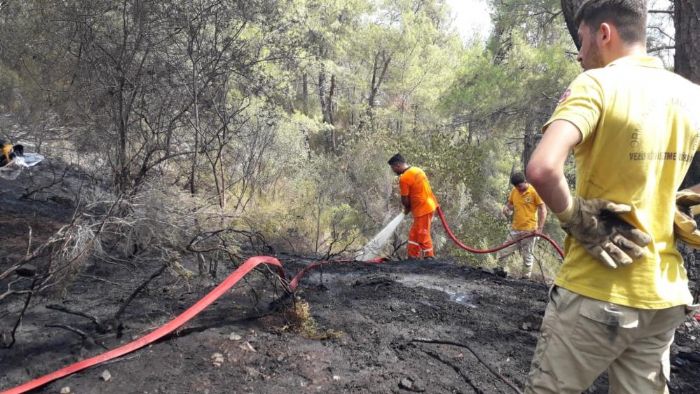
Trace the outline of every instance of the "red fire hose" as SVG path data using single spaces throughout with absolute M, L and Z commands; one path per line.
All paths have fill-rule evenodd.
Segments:
M 285 277 L 282 265 L 276 258 L 265 256 L 257 256 L 248 259 L 215 288 L 191 307 L 164 325 L 144 336 L 124 345 L 88 359 L 83 360 L 0 393 L 1 394 L 21 394 L 61 378 L 132 352 L 154 342 L 177 329 L 190 320 L 224 294 L 242 278 L 256 267 L 262 264 L 275 266 L 278 275 L 283 281 Z M 347 263 L 354 262 L 354 260 L 338 260 L 334 261 L 323 261 L 308 265 L 293 277 L 287 286 L 290 291 L 294 291 L 298 286 L 301 277 L 311 270 L 330 263 Z M 365 262 L 367 263 L 382 263 L 383 259 L 377 258 Z
M 536 232 L 531 233 L 505 243 L 493 248 L 487 249 L 476 249 L 464 244 L 460 241 L 459 241 L 451 230 L 446 220 L 444 213 L 438 205 L 437 212 L 444 228 L 448 235 L 457 246 L 472 253 L 483 254 L 496 252 L 520 241 L 532 237 L 539 237 L 548 241 L 554 248 L 562 259 L 564 258 L 564 252 L 555 241 L 548 236 L 542 233 Z
M 227 291 L 249 272 L 260 264 L 276 265 L 278 274 L 283 280 L 285 277 L 281 262 L 274 258 L 265 256 L 257 256 L 247 260 L 215 288 L 196 303 L 172 320 L 148 334 L 131 342 L 96 356 L 75 363 L 61 369 L 5 391 L 0 394 L 20 394 L 39 387 L 43 385 L 87 368 L 121 356 L 141 348 L 165 336 L 181 326 L 198 314 Z
M 358 262 L 355 260 L 329 260 L 327 261 L 323 261 L 311 264 L 305 267 L 291 279 L 288 286 L 291 291 L 295 291 L 298 286 L 300 279 L 308 272 L 322 266 L 330 264 L 345 263 L 351 263 Z M 377 264 L 387 261 L 382 258 L 376 258 L 371 260 L 363 261 L 364 263 Z
M 262 264 L 275 266 L 278 276 L 284 281 L 285 276 L 282 264 L 275 258 L 267 256 L 257 256 L 248 259 L 215 288 L 191 307 L 167 323 L 148 334 L 131 342 L 88 359 L 82 360 L 13 388 L 3 391 L 0 394 L 21 394 L 61 378 L 132 352 L 154 342 L 177 329 L 193 318 L 217 299 L 224 294 L 242 278 L 256 267 Z M 443 225 L 450 238 L 460 247 L 472 253 L 490 253 L 500 250 L 526 238 L 536 236 L 546 239 L 563 258 L 563 252 L 553 240 L 544 234 L 538 233 L 529 234 L 518 239 L 507 242 L 494 248 L 481 250 L 470 247 L 464 244 L 457 239 L 448 226 L 442 209 L 438 207 L 438 214 Z M 293 277 L 287 286 L 290 291 L 296 290 L 300 280 L 306 273 L 323 265 L 354 262 L 354 260 L 336 260 L 332 261 L 323 261 L 308 265 Z M 382 258 L 366 261 L 366 263 L 377 264 L 383 262 Z

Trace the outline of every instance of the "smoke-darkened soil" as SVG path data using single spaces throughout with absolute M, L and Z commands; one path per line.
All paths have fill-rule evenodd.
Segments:
M 371 392 L 484 393 L 515 392 L 506 381 L 523 388 L 546 302 L 547 285 L 534 281 L 507 279 L 445 259 L 424 262 L 407 261 L 373 265 L 358 263 L 327 266 L 304 277 L 294 300 L 282 298 L 283 289 L 267 268 L 253 273 L 178 332 L 143 349 L 44 386 L 36 392 L 56 393 L 69 386 L 71 393 L 222 393 Z M 162 262 L 90 262 L 65 291 L 34 296 L 16 333 L 13 347 L 0 349 L 0 389 L 6 389 L 147 334 L 193 304 L 234 268 L 234 262 L 220 267 L 218 279 L 184 279 L 182 274 L 166 269 L 130 304 L 121 317 L 122 327 L 112 327 L 109 320 L 135 288 L 162 266 Z M 26 249 L 28 225 L 32 227 L 34 243 L 45 239 L 71 217 L 71 209 L 50 201 L 19 200 L 7 194 L 0 197 L 7 208 L 1 212 L 3 239 L 0 251 L 3 257 L 22 255 Z M 690 319 L 678 329 L 672 357 L 674 367 L 671 388 L 674 393 L 698 392 L 700 385 L 700 354 L 697 342 L 698 324 Z M 0 302 L 0 329 L 6 344 L 27 296 L 14 294 Z M 280 257 L 289 275 L 300 271 L 309 261 Z M 89 319 L 45 307 L 52 304 L 96 317 L 100 326 Z M 606 379 L 602 376 L 589 392 L 607 393 Z M 16 276 L 12 275 L 0 282 L 1 293 Z M 0 273 L 10 266 L 12 258 L 1 259 Z M 193 263 L 183 262 L 184 267 L 195 271 Z M 108 370 L 110 377 L 106 382 L 101 376 Z

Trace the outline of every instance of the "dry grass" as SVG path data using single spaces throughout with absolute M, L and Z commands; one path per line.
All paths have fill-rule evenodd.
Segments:
M 318 325 L 311 314 L 309 303 L 297 297 L 285 312 L 286 317 L 294 331 L 309 339 L 319 340 L 336 339 L 342 336 L 342 332 L 330 329 L 319 329 Z

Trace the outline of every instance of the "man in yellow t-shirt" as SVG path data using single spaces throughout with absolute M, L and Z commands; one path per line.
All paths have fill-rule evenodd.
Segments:
M 700 87 L 664 69 L 660 61 L 646 54 L 646 5 L 644 0 L 590 0 L 583 3 L 575 17 L 581 43 L 578 58 L 585 71 L 576 78 L 562 96 L 554 113 L 543 128 L 544 134 L 528 165 L 527 176 L 569 235 L 565 241 L 566 256 L 550 294 L 525 393 L 571 393 L 584 391 L 607 368 L 611 393 L 668 393 L 667 383 L 670 376 L 669 351 L 676 327 L 685 319 L 686 306 L 693 303 L 682 259 L 675 247 L 674 226 L 675 195 L 700 144 Z M 563 170 L 568 153 L 573 149 L 576 165 L 576 193 L 571 195 Z
M 434 258 L 433 245 L 431 235 L 431 224 L 434 212 L 438 205 L 427 177 L 423 170 L 417 167 L 408 165 L 405 160 L 399 153 L 390 158 L 388 162 L 392 169 L 399 177 L 399 183 L 401 199 L 405 214 L 411 213 L 413 217 L 413 223 L 409 232 L 407 251 L 409 259 Z
M 527 182 L 522 172 L 517 172 L 511 175 L 510 181 L 513 187 L 509 195 L 508 200 L 502 211 L 504 215 L 512 214 L 512 222 L 507 241 L 517 239 L 533 232 L 542 232 L 546 219 L 547 211 L 544 203 L 532 185 Z M 518 248 L 524 263 L 522 278 L 530 278 L 534 259 L 533 251 L 536 237 L 529 237 L 500 251 L 498 255 L 499 262 L 503 260 L 514 253 Z

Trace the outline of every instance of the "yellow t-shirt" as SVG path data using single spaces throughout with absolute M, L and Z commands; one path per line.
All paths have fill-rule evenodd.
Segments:
M 532 231 L 536 229 L 538 223 L 537 206 L 543 204 L 543 202 L 532 185 L 528 184 L 527 189 L 522 193 L 515 187 L 513 187 L 508 198 L 508 203 L 513 206 L 512 229 L 519 231 Z
M 399 176 L 400 196 L 408 196 L 411 204 L 411 212 L 414 217 L 422 216 L 434 212 L 437 206 L 437 202 L 424 171 L 417 167 L 410 167 Z
M 559 286 L 591 298 L 643 309 L 658 309 L 692 303 L 682 259 L 675 246 L 673 227 L 675 196 L 700 142 L 700 87 L 677 75 L 665 70 L 659 60 L 645 56 L 630 56 L 616 60 L 607 66 L 580 74 L 567 89 L 554 113 L 544 128 L 555 120 L 566 120 L 578 127 L 583 139 L 574 149 L 576 168 L 576 194 L 586 199 L 599 198 L 633 206 L 632 213 L 622 215 L 623 219 L 652 236 L 652 242 L 646 255 L 627 266 L 611 270 L 588 254 L 578 242 L 570 237 L 565 240 L 566 257 L 555 282 Z

